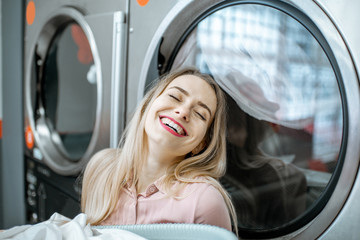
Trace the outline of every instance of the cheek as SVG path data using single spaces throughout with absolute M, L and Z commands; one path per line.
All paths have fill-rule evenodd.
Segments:
M 162 103 L 163 102 L 156 100 L 154 101 L 150 107 L 147 115 L 147 119 L 152 119 L 157 115 L 155 114 L 163 108 Z
M 149 117 L 149 114 L 148 114 L 145 119 L 144 128 L 145 134 L 147 135 L 149 134 L 149 130 L 153 129 L 152 128 L 152 124 Z
M 198 135 L 198 141 L 201 142 L 206 136 L 208 130 L 207 126 L 201 126 L 203 127 L 199 127 L 198 130 L 199 130 Z
M 148 110 L 147 114 L 143 117 L 145 117 L 145 130 L 147 133 L 147 130 L 151 130 L 151 129 L 155 123 L 156 117 L 157 107 L 155 103 L 154 105 L 155 101 L 150 107 Z
M 157 112 L 165 109 L 171 106 L 171 104 L 167 101 L 166 100 L 164 97 L 161 96 L 157 98 L 153 103 L 150 109 L 150 110 L 152 113 L 156 113 Z

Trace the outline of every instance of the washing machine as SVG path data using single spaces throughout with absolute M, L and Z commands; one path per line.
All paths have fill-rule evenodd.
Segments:
M 151 0 L 141 4 L 134 2 L 130 4 L 128 65 L 129 81 L 127 88 L 127 120 L 153 81 L 157 80 L 159 76 L 174 69 L 190 66 L 212 75 L 227 95 L 228 110 L 227 131 L 227 172 L 220 181 L 230 194 L 238 216 L 238 228 L 240 236 L 247 239 L 334 239 L 341 236 L 352 240 L 359 235 L 359 207 L 356 201 L 359 196 L 359 180 L 357 176 L 359 164 L 359 89 L 359 34 L 352 29 L 359 18 L 355 12 L 359 4 L 348 1 L 282 0 L 191 0 L 169 1 Z
M 74 0 L 57 1 L 53 0 L 26 1 L 26 16 L 24 26 L 24 126 L 26 218 L 29 223 L 34 223 L 48 219 L 55 211 L 70 218 L 80 213 L 81 173 L 89 159 L 98 150 L 108 147 L 116 147 L 123 128 L 125 97 L 127 23 L 126 25 L 127 1 L 108 0 L 104 1 Z

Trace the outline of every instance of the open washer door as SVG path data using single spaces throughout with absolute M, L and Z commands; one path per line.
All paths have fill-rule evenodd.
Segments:
M 74 175 L 80 172 L 92 155 L 97 151 L 103 148 L 117 145 L 117 139 L 122 129 L 122 123 L 121 110 L 124 96 L 122 85 L 124 81 L 123 61 L 125 35 L 124 14 L 120 12 L 85 16 L 76 9 L 68 7 L 60 9 L 50 15 L 38 34 L 37 41 L 31 51 L 31 55 L 26 67 L 25 92 L 25 124 L 33 133 L 35 141 L 33 146 L 31 139 L 26 139 L 28 150 L 33 152 L 33 158 L 42 161 L 54 171 L 61 175 Z
M 341 209 L 351 189 L 359 162 L 359 137 L 354 130 L 358 129 L 359 102 L 359 89 L 358 80 L 351 56 L 338 30 L 323 10 L 314 1 L 274 1 L 270 0 L 226 1 L 213 0 L 209 1 L 180 1 L 167 16 L 159 27 L 151 43 L 142 67 L 138 97 L 140 101 L 153 79 L 173 69 L 189 66 L 195 66 L 205 73 L 211 74 L 226 93 L 229 107 L 228 124 L 228 171 L 221 181 L 232 197 L 238 215 L 240 236 L 247 238 L 270 238 L 277 237 L 315 239 L 329 226 Z

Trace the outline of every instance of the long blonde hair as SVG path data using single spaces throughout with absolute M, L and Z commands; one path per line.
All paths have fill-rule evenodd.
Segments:
M 91 224 L 98 224 L 107 218 L 115 209 L 121 189 L 128 183 L 133 184 L 137 182 L 145 159 L 148 153 L 145 138 L 145 133 L 144 129 L 146 116 L 153 102 L 165 89 L 173 80 L 182 75 L 195 75 L 206 81 L 214 89 L 217 100 L 216 112 L 213 120 L 207 132 L 205 139 L 206 146 L 201 152 L 195 155 L 188 154 L 182 161 L 175 163 L 168 168 L 164 182 L 166 189 L 170 189 L 175 180 L 183 185 L 195 182 L 203 182 L 208 183 L 215 187 L 222 194 L 227 206 L 237 233 L 237 222 L 235 210 L 228 194 L 222 187 L 217 180 L 224 175 L 226 170 L 226 101 L 223 92 L 212 78 L 208 75 L 202 74 L 197 69 L 188 68 L 182 70 L 173 72 L 167 75 L 158 81 L 144 97 L 123 135 L 118 149 L 105 149 L 94 155 L 88 164 L 83 176 L 81 206 L 83 212 L 87 214 L 88 220 Z

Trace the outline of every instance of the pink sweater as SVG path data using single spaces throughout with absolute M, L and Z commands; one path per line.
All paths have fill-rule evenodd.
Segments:
M 120 196 L 116 209 L 106 220 L 101 223 L 101 225 L 114 225 L 137 224 L 166 223 L 194 223 L 214 225 L 227 229 L 231 231 L 231 222 L 227 207 L 223 198 L 220 192 L 210 184 L 202 183 L 198 183 L 188 184 L 181 193 L 182 198 L 178 199 L 167 197 L 161 185 L 161 178 L 148 186 L 145 192 L 136 195 L 136 189 L 133 187 L 126 187 Z

